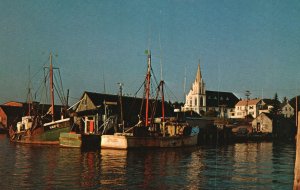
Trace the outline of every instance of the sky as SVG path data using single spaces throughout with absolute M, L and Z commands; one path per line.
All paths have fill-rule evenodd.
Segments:
M 11 101 L 25 101 L 29 80 L 33 92 L 38 90 L 42 76 L 38 78 L 44 65 L 48 64 L 50 51 L 54 54 L 54 65 L 60 68 L 64 89 L 70 89 L 70 103 L 75 102 L 79 100 L 84 91 L 117 94 L 119 90 L 118 82 L 124 83 L 123 93 L 127 95 L 134 95 L 141 85 L 144 79 L 146 70 L 146 59 L 145 50 L 150 48 L 152 55 L 152 65 L 156 78 L 160 80 L 162 67 L 162 78 L 166 84 L 166 98 L 172 101 L 184 102 L 184 91 L 188 92 L 195 78 L 198 64 L 200 63 L 202 75 L 205 82 L 207 90 L 217 90 L 235 93 L 240 98 L 245 98 L 244 92 L 248 89 L 251 93 L 250 98 L 273 98 L 276 92 L 280 98 L 286 97 L 291 98 L 300 94 L 299 74 L 300 68 L 300 0 L 294 0 L 187 0 L 25 0 L 0 0 L 0 103 Z

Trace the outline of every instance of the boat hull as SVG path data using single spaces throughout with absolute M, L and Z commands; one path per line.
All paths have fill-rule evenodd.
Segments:
M 197 145 L 197 139 L 198 141 L 197 135 L 189 136 L 181 136 L 159 137 L 137 137 L 126 135 L 122 135 L 116 134 L 114 135 L 102 135 L 101 138 L 101 148 L 121 149 L 142 148 L 164 148 L 181 147 L 192 146 Z
M 67 132 L 71 131 L 70 130 L 70 125 L 69 121 L 65 121 L 67 122 L 63 122 L 58 125 L 58 124 L 47 126 L 40 126 L 32 130 L 28 129 L 24 131 L 18 133 L 13 131 L 14 130 L 10 129 L 10 138 L 12 142 L 22 143 L 29 144 L 36 144 L 55 145 L 59 145 L 59 139 L 60 133 Z
M 12 138 L 11 137 L 11 141 L 19 143 L 30 144 L 35 144 L 54 145 L 59 145 L 59 137 L 60 133 L 69 131 L 70 130 L 69 127 L 60 127 L 62 128 L 57 128 L 45 131 L 41 128 L 42 129 L 37 129 L 32 133 L 34 134 L 29 135 L 25 133 L 17 134 Z
M 98 134 L 85 134 L 67 133 L 61 133 L 59 139 L 59 145 L 63 147 L 78 148 L 99 148 L 100 146 L 100 142 L 101 136 Z

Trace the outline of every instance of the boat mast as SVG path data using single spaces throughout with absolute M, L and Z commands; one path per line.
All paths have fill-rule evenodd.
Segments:
M 162 122 L 166 121 L 165 120 L 165 116 L 164 103 L 164 90 L 163 85 L 164 87 L 164 82 L 162 79 L 161 84 L 161 89 L 162 103 Z
M 52 121 L 54 121 L 54 96 L 53 81 L 53 71 L 52 56 L 52 52 L 50 52 L 50 66 L 49 70 L 50 84 L 50 88 L 51 104 L 51 111 Z
M 151 69 L 151 53 L 149 49 L 147 52 L 148 57 L 147 55 L 147 63 L 148 65 L 146 79 L 146 110 L 145 121 L 145 125 L 148 126 L 148 117 L 149 101 L 150 89 L 150 85 Z
M 27 100 L 26 100 L 28 104 L 28 116 L 31 116 L 31 110 L 32 104 L 31 106 L 32 102 L 31 88 L 31 84 L 30 71 L 30 64 L 29 67 L 29 78 L 28 89 L 27 96 Z

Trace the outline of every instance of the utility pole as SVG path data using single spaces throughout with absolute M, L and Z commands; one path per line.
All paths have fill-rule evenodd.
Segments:
M 251 94 L 252 93 L 248 90 L 247 89 L 245 93 L 246 99 L 246 105 L 245 109 L 246 113 L 246 118 L 248 115 L 248 107 L 249 97 Z

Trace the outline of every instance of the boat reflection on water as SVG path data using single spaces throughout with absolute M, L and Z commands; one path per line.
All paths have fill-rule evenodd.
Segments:
M 190 167 L 190 171 L 195 173 L 191 159 L 184 159 L 190 157 L 193 151 L 198 148 L 192 147 L 183 149 L 153 149 L 145 150 L 141 149 L 127 150 L 120 150 L 102 149 L 100 153 L 101 159 L 100 169 L 101 173 L 99 183 L 101 188 L 121 187 L 132 188 L 160 188 L 165 189 L 171 186 L 169 184 L 178 184 L 178 185 L 186 183 L 189 179 L 188 179 L 191 174 L 186 173 L 186 167 Z M 184 161 L 184 166 L 182 165 Z
M 106 150 L 101 150 L 100 154 L 101 158 L 100 169 L 101 173 L 100 177 L 99 182 L 100 187 L 112 187 L 112 185 L 118 187 L 122 187 L 126 186 L 126 176 L 125 178 L 127 171 L 127 157 L 128 151 L 124 150 L 118 150 L 104 149 Z
M 122 189 L 235 189 L 292 189 L 295 154 L 295 144 L 273 143 L 238 143 L 226 146 L 206 146 L 183 148 L 171 148 L 121 150 L 115 150 L 105 149 L 95 151 L 67 148 L 43 146 L 23 145 L 12 143 L 7 139 L 1 139 L 0 144 L 1 153 L 0 160 L 4 164 L 0 164 L 0 176 L 1 178 L 0 189 Z

